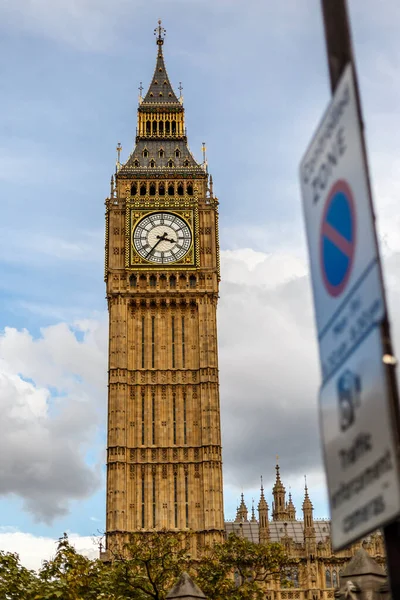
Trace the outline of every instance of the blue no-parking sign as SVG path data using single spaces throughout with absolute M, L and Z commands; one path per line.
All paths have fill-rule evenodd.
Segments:
M 395 430 L 391 421 L 390 395 L 383 357 L 381 324 L 386 315 L 383 287 L 366 166 L 364 156 L 353 74 L 350 64 L 345 71 L 321 123 L 301 163 L 300 173 L 315 309 L 322 377 L 319 401 L 320 421 L 332 519 L 332 541 L 334 549 L 339 549 L 398 516 L 400 512 L 400 483 Z
M 364 162 L 354 86 L 351 71 L 349 67 L 345 73 L 332 101 L 301 163 L 300 171 L 304 212 L 306 225 L 323 380 L 328 380 L 341 366 L 361 340 L 375 324 L 382 321 L 385 315 L 385 305 L 381 279 L 380 265 L 369 193 L 366 167 Z
M 339 296 L 344 292 L 351 273 L 355 251 L 356 237 L 356 216 L 353 195 L 348 184 L 343 180 L 338 180 L 332 187 L 327 197 L 321 221 L 320 234 L 320 259 L 322 278 L 328 294 L 334 297 Z

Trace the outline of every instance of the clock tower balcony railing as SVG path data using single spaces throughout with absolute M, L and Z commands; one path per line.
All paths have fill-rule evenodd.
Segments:
M 138 129 L 136 127 L 136 143 L 141 140 L 157 139 L 158 140 L 175 140 L 180 139 L 187 143 L 187 129 L 185 128 L 183 133 L 179 132 L 170 133 L 160 132 L 144 132 L 138 133 Z

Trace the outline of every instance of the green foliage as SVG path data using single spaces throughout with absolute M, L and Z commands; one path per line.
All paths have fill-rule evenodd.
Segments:
M 181 573 L 189 568 L 191 560 L 187 548 L 190 536 L 183 534 L 172 534 L 164 531 L 145 534 L 132 534 L 129 543 L 125 546 L 123 554 L 114 554 L 111 570 L 114 588 L 119 593 L 121 598 L 134 598 L 138 600 L 162 600 Z
M 12 553 L 5 553 L 0 550 L 0 598 L 7 600 L 19 600 L 23 598 L 29 599 L 35 597 L 31 594 L 35 592 L 36 576 L 34 572 L 27 569 L 20 564 L 19 558 L 18 554 Z
M 37 574 L 21 565 L 17 554 L 0 552 L 0 599 L 9 600 L 163 600 L 183 571 L 189 572 L 208 598 L 215 600 L 258 600 L 265 597 L 265 582 L 275 577 L 282 578 L 288 565 L 286 556 L 280 544 L 260 545 L 232 535 L 226 541 L 206 550 L 201 558 L 193 560 L 188 550 L 191 542 L 191 534 L 173 534 L 163 531 L 145 534 L 133 534 L 121 553 L 113 552 L 110 563 L 103 563 L 100 559 L 92 560 L 80 555 L 70 543 L 67 536 L 60 538 L 54 559 L 45 562 Z
M 197 583 L 207 597 L 217 600 L 256 600 L 265 598 L 265 583 L 273 579 L 279 579 L 286 570 L 288 563 L 288 558 L 281 545 L 276 543 L 266 545 L 253 543 L 244 538 L 231 534 L 225 542 L 216 544 L 206 552 L 197 569 Z

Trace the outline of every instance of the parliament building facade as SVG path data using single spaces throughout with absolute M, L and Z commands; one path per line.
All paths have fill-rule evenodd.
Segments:
M 108 415 L 106 528 L 107 552 L 127 541 L 130 533 L 165 529 L 173 532 L 185 530 L 194 532 L 195 552 L 233 532 L 258 543 L 281 541 L 294 561 L 292 588 L 270 589 L 267 598 L 331 598 L 342 567 L 354 553 L 355 548 L 336 553 L 332 552 L 328 521 L 314 520 L 312 504 L 306 488 L 301 520 L 297 518 L 290 494 L 288 500 L 277 468 L 271 516 L 262 488 L 257 519 L 253 508 L 250 517 L 243 497 L 234 521 L 224 523 L 216 310 L 220 277 L 218 224 L 218 203 L 204 153 L 202 162 L 197 162 L 188 147 L 182 96 L 176 95 L 169 81 L 163 57 L 164 31 L 160 21 L 156 33 L 157 54 L 154 74 L 147 93 L 139 98 L 135 147 L 125 163 L 121 163 L 119 146 L 116 172 L 111 181 L 110 195 L 106 202 L 105 278 L 109 317 Z M 380 534 L 374 534 L 364 543 L 370 554 L 384 562 L 383 540 Z

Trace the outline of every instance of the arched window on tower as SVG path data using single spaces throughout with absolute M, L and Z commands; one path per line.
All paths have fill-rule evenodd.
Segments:
M 171 275 L 169 279 L 169 284 L 170 288 L 176 288 L 176 276 L 172 275 Z
M 292 582 L 294 587 L 297 588 L 299 587 L 299 572 L 297 567 L 293 567 L 292 574 Z
M 170 121 L 167 120 L 165 124 L 165 132 L 168 136 L 170 133 Z
M 136 159 L 135 158 L 134 165 L 135 167 L 139 167 L 140 165 L 139 161 Z
M 164 196 L 165 194 L 165 187 L 164 183 L 159 183 L 159 190 L 158 192 L 160 196 Z
M 157 134 L 157 122 L 155 121 L 153 121 L 152 128 L 152 132 L 153 134 Z
M 149 279 L 149 283 L 150 287 L 156 287 L 156 281 L 157 281 L 155 276 L 153 275 L 151 275 Z
M 186 159 L 184 162 L 184 166 L 187 167 L 189 166 L 189 160 Z
M 189 196 L 193 196 L 193 185 L 192 183 L 188 183 L 187 186 L 187 193 Z
M 175 157 L 179 158 L 181 153 L 180 154 L 180 150 L 177 148 L 175 151 Z
M 147 120 L 146 123 L 146 133 L 149 134 L 151 133 L 151 124 L 150 120 Z
M 160 148 L 159 153 L 159 157 L 162 158 L 164 157 L 165 153 L 163 148 Z
M 192 274 L 189 278 L 189 287 L 191 288 L 195 288 L 196 286 L 196 277 L 193 275 Z
M 132 183 L 131 188 L 131 195 L 133 196 L 137 194 L 137 185 L 136 183 Z
M 170 182 L 168 185 L 168 195 L 170 196 L 174 196 L 174 183 Z
M 155 167 L 155 162 L 156 161 L 152 160 L 150 162 L 150 167 L 153 168 Z
M 148 153 L 149 154 L 147 149 L 146 147 L 143 151 L 143 157 L 148 157 Z
M 325 574 L 325 584 L 326 588 L 331 588 L 332 586 L 332 582 L 331 573 L 330 569 L 326 569 Z
M 180 182 L 178 183 L 177 192 L 179 196 L 183 196 L 184 195 L 184 191 L 183 184 Z
M 147 283 L 145 275 L 141 275 L 139 279 L 139 287 L 142 291 L 143 290 L 146 288 L 146 283 Z
M 174 165 L 173 161 L 171 160 L 169 160 L 168 165 L 168 167 L 172 168 Z
M 155 196 L 156 194 L 156 186 L 154 182 L 152 182 L 150 183 L 149 194 L 151 196 Z
M 145 196 L 147 191 L 146 187 L 146 183 L 141 183 L 140 188 L 140 194 L 141 196 Z
M 164 125 L 163 121 L 160 121 L 159 124 L 159 134 L 162 135 L 164 130 Z
M 163 274 L 162 274 L 159 279 L 160 287 L 161 289 L 165 289 L 166 287 L 167 280 L 165 275 Z
M 332 575 L 332 586 L 335 588 L 339 587 L 338 586 L 338 579 L 336 570 L 333 570 Z
M 129 285 L 132 287 L 136 287 L 137 285 L 137 279 L 136 275 L 132 274 L 129 278 Z
M 172 121 L 171 126 L 172 134 L 175 135 L 176 133 L 176 122 L 174 121 Z

